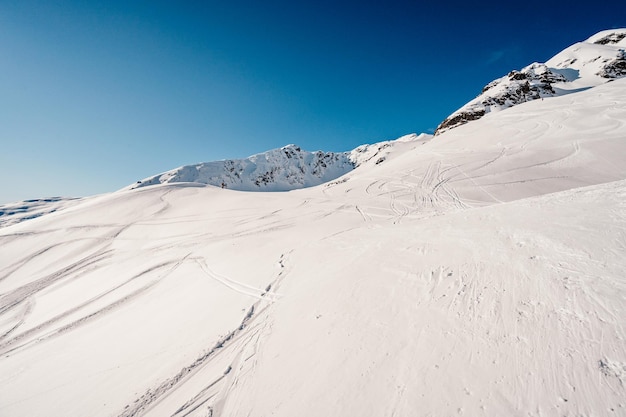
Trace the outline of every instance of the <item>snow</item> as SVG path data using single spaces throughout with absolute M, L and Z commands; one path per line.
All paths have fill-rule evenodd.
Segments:
M 587 43 L 591 43 L 595 44 L 607 39 L 610 40 L 610 43 L 623 46 L 626 46 L 626 29 L 610 29 L 608 30 L 601 31 L 593 35 L 586 40 Z
M 165 183 L 182 182 L 194 182 L 242 191 L 286 191 L 318 185 L 335 179 L 352 170 L 355 166 L 350 153 L 314 152 L 303 151 L 298 146 L 291 144 L 281 148 L 254 155 L 242 160 L 231 160 L 211 162 L 185 166 L 143 180 L 125 189 L 131 189 Z
M 433 137 L 423 133 L 406 135 L 397 139 L 369 145 L 362 145 L 351 151 L 339 153 L 317 151 L 313 152 L 304 151 L 296 145 L 291 144 L 281 148 L 254 155 L 241 160 L 230 160 L 210 162 L 180 167 L 137 182 L 123 189 L 127 190 L 160 184 L 190 182 L 204 184 L 241 191 L 287 191 L 324 184 L 336 179 L 375 158 L 378 163 L 382 163 L 393 147 L 404 142 L 424 143 Z
M 576 43 L 557 54 L 544 64 L 534 63 L 518 71 L 513 71 L 507 75 L 489 83 L 478 96 L 447 117 L 437 128 L 437 135 L 455 127 L 499 111 L 534 100 L 562 96 L 598 86 L 612 80 L 626 76 L 626 59 L 624 59 L 624 47 L 626 47 L 626 29 L 614 29 L 600 32 L 585 41 Z
M 51 213 L 65 208 L 77 203 L 80 199 L 73 198 L 53 197 L 41 199 L 35 199 L 0 205 L 0 227 L 2 227 L 39 217 L 45 214 Z
M 206 183 L 165 181 L 72 202 L 62 210 L 0 228 L 0 416 L 311 416 L 338 415 L 598 416 L 626 414 L 626 328 L 626 233 L 626 78 L 574 93 L 525 103 L 431 137 L 417 135 L 361 147 L 346 155 L 353 168 L 327 182 L 286 192 L 243 192 Z M 289 145 L 298 161 L 306 161 L 306 154 Z

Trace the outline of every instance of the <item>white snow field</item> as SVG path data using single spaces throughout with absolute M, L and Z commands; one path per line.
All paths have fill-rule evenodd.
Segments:
M 196 183 L 172 183 L 121 191 L 76 202 L 65 209 L 0 229 L 0 415 L 13 417 L 182 416 L 625 416 L 626 408 L 626 78 L 576 93 L 524 103 L 448 131 L 430 140 L 412 137 L 384 145 L 385 157 L 373 157 L 340 178 L 318 186 L 285 192 L 243 192 Z

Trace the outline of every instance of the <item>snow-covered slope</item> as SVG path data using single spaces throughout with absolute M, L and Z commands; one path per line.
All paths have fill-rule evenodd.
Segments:
M 626 78 L 577 93 L 528 103 L 443 133 L 435 140 L 404 140 L 362 149 L 363 163 L 340 178 L 318 186 L 279 193 L 246 193 L 192 182 L 160 184 L 89 198 L 61 211 L 0 229 L 0 416 L 223 416 L 468 415 L 472 416 L 621 415 L 626 409 L 626 329 L 622 323 L 626 313 L 626 163 Z
M 296 145 L 290 145 L 251 156 L 245 159 L 208 162 L 180 167 L 145 179 L 129 186 L 124 189 L 133 189 L 157 184 L 170 183 L 191 182 L 205 184 L 242 191 L 286 191 L 314 186 L 337 179 L 359 166 L 376 157 L 376 163 L 382 163 L 389 151 L 384 149 L 392 147 L 395 142 L 417 141 L 424 142 L 433 136 L 425 134 L 418 135 L 412 134 L 400 138 L 394 141 L 387 141 L 369 145 L 363 145 L 352 151 L 339 153 L 317 151 L 313 152 L 304 151 Z
M 330 182 L 360 166 L 383 163 L 392 152 L 406 148 L 406 144 L 417 145 L 426 143 L 433 136 L 424 133 L 406 135 L 394 140 L 385 141 L 373 144 L 362 145 L 351 151 L 342 153 L 308 152 L 302 150 L 294 145 L 290 145 L 240 160 L 217 161 L 185 166 L 157 175 L 127 186 L 122 190 L 127 190 L 166 183 L 178 183 L 189 182 L 210 185 L 244 191 L 285 191 L 313 186 Z M 84 199 L 74 198 L 50 197 L 52 198 L 35 199 L 0 205 L 0 228 L 6 226 L 29 220 L 70 207 Z
M 447 117 L 437 128 L 436 135 L 473 120 L 477 120 L 489 113 L 496 112 L 529 101 L 568 94 L 590 88 L 626 76 L 626 29 L 614 29 L 600 32 L 585 41 L 574 44 L 556 55 L 544 64 L 533 63 L 519 71 L 512 71 L 507 75 L 493 81 L 483 88 L 481 94 Z
M 355 149 L 348 160 L 359 167 L 319 186 L 282 193 L 243 193 L 209 186 L 193 177 L 71 202 L 65 209 L 0 229 L 0 416 L 152 416 L 487 415 L 622 415 L 626 409 L 626 351 L 623 318 L 626 314 L 626 180 L 626 78 L 579 92 L 515 107 L 441 134 L 437 140 L 414 136 Z
M 0 205 L 0 228 L 6 226 L 39 217 L 60 210 L 78 203 L 80 199 L 75 198 L 51 197 L 50 198 L 34 199 Z

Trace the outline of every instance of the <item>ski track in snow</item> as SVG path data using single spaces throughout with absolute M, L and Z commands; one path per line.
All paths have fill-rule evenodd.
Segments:
M 211 361 L 225 351 L 228 346 L 243 342 L 244 347 L 253 339 L 258 339 L 259 327 L 267 326 L 268 315 L 267 310 L 275 299 L 275 292 L 279 287 L 286 275 L 285 264 L 285 256 L 281 255 L 279 262 L 281 270 L 275 279 L 259 294 L 252 294 L 259 300 L 251 305 L 248 311 L 238 327 L 230 332 L 224 337 L 217 341 L 214 347 L 208 349 L 192 363 L 186 366 L 173 376 L 164 381 L 156 388 L 150 389 L 131 405 L 127 405 L 119 417 L 133 417 L 143 415 L 159 404 L 176 386 L 191 378 L 204 367 L 210 365 Z M 231 372 L 236 373 L 237 369 L 233 370 L 233 365 L 241 359 L 239 354 L 234 363 L 227 367 L 224 373 L 211 382 L 198 393 L 183 404 L 173 415 L 180 415 L 187 416 L 213 398 L 214 394 L 207 396 L 207 392 L 211 389 L 217 389 L 216 385 L 222 382 Z M 234 282 L 209 270 L 205 265 L 201 263 L 204 271 L 209 275 L 235 291 L 250 295 L 248 291 L 242 290 L 239 286 L 249 289 L 252 287 Z M 263 323 L 259 326 L 257 322 Z
M 349 174 L 349 179 L 294 192 L 258 194 L 176 184 L 129 190 L 75 204 L 67 209 L 0 229 L 0 415 L 130 416 L 387 415 L 618 415 L 626 409 L 626 329 L 622 320 L 626 315 L 626 168 L 623 164 L 626 84 L 618 80 L 609 85 L 555 99 L 528 103 L 457 128 L 417 148 L 409 142 L 387 143 L 384 158 L 371 158 Z
M 93 303 L 113 293 L 133 281 L 142 277 L 144 275 L 167 267 L 171 268 L 159 277 L 162 278 L 166 276 L 177 268 L 184 259 L 182 261 L 170 262 L 155 266 L 133 277 L 119 285 L 94 297 L 87 301 L 67 310 L 60 314 L 33 328 L 21 333 L 13 338 L 6 341 L 1 340 L 8 336 L 8 332 L 0 338 L 0 354 L 4 353 L 8 353 L 26 346 L 31 343 L 37 343 L 41 341 L 60 334 L 88 321 L 95 319 L 99 316 L 108 312 L 140 295 L 158 281 L 152 281 L 148 282 L 139 288 L 93 312 L 52 330 L 47 330 L 56 323 L 62 321 L 69 316 L 89 306 Z M 27 339 L 37 334 L 41 334 L 37 338 L 26 343 L 13 347 L 11 346 L 23 339 Z M 26 313 L 21 318 L 20 323 L 12 328 L 11 331 L 18 329 L 19 325 L 23 324 Z M 37 287 L 37 292 L 46 288 L 44 287 Z

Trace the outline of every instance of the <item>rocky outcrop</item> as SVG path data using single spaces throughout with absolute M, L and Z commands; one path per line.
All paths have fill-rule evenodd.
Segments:
M 553 84 L 567 81 L 563 75 L 552 71 L 544 64 L 534 63 L 519 71 L 513 70 L 506 76 L 493 81 L 485 86 L 480 94 L 476 99 L 448 117 L 439 125 L 435 133 L 437 135 L 447 130 L 480 118 L 491 111 L 500 110 L 522 103 L 555 95 Z
M 486 114 L 484 109 L 478 108 L 472 111 L 464 111 L 458 112 L 447 118 L 439 125 L 435 133 L 435 135 L 455 127 L 466 123 L 470 121 L 479 119 Z
M 616 32 L 618 33 L 612 33 L 599 39 L 594 42 L 596 44 L 603 45 L 612 44 L 616 44 L 620 42 L 622 40 L 626 38 L 626 33 L 621 32 L 623 33 Z
M 613 60 L 604 65 L 604 67 L 596 74 L 604 78 L 613 79 L 620 78 L 626 76 L 626 51 L 622 49 L 618 51 L 617 58 Z
M 544 64 L 535 63 L 519 71 L 512 71 L 504 77 L 495 80 L 485 86 L 478 97 L 469 102 L 442 121 L 434 133 L 436 135 L 474 120 L 480 119 L 488 114 L 530 101 L 577 92 L 603 84 L 614 79 L 626 76 L 626 28 L 601 31 L 586 40 L 570 46 L 554 56 Z

